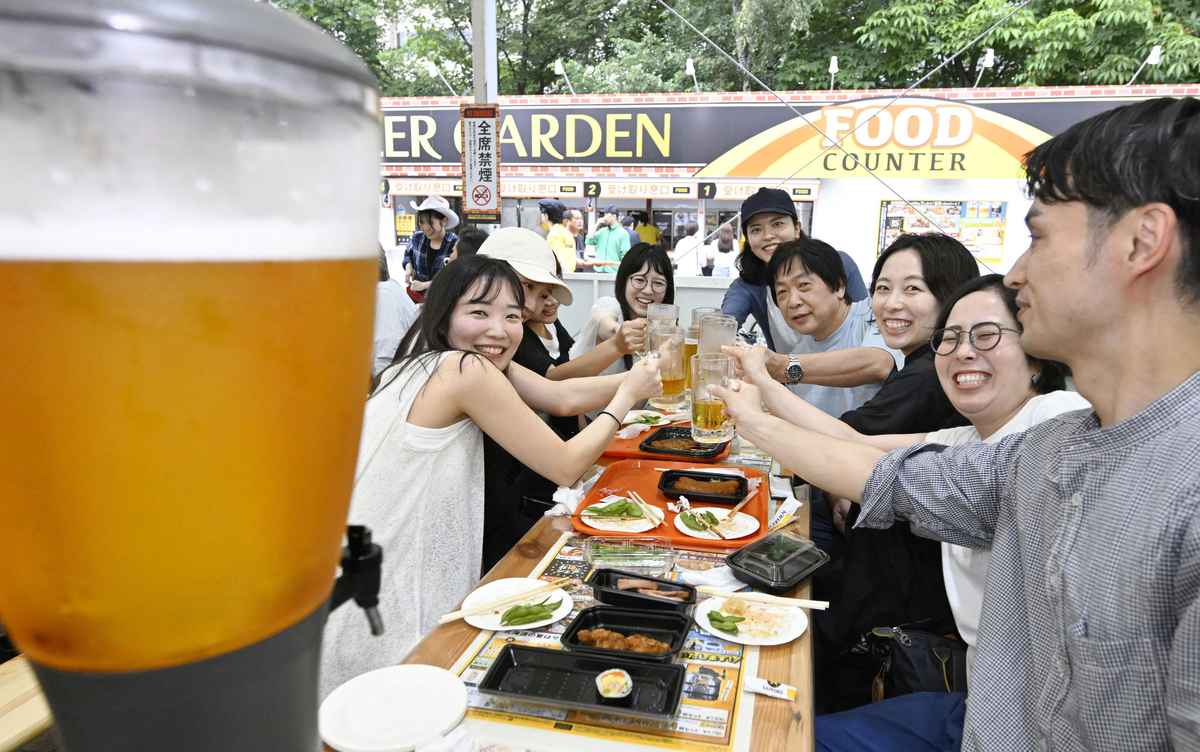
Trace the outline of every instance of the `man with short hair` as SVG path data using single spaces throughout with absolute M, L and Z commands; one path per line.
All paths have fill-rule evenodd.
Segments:
M 616 208 L 611 207 L 606 208 L 595 233 L 586 239 L 586 244 L 596 248 L 595 257 L 593 267 L 595 271 L 615 273 L 621 261 L 631 247 L 628 236 L 617 220 Z
M 870 300 L 851 301 L 847 292 L 847 276 L 838 252 L 824 241 L 808 237 L 780 244 L 767 267 L 767 276 L 771 283 L 770 293 L 791 333 L 789 356 L 809 364 L 810 369 L 829 372 L 833 361 L 871 363 L 877 358 L 883 362 L 874 377 L 857 370 L 841 374 L 837 385 L 824 385 L 808 381 L 789 384 L 789 389 L 815 407 L 836 418 L 859 407 L 879 391 L 881 383 L 895 363 L 904 361 L 902 353 L 889 349 L 873 324 Z
M 931 538 L 992 551 L 961 747 L 966 750 L 1200 750 L 1200 407 L 1200 100 L 1188 97 L 1145 100 L 1096 115 L 1033 149 L 1026 157 L 1027 184 L 1035 200 L 1026 217 L 1032 243 L 1005 278 L 1017 292 L 1022 346 L 1033 356 L 1066 363 L 1093 410 L 1068 413 L 995 443 L 954 447 L 920 444 L 887 454 L 797 429 L 779 437 L 779 460 L 834 493 L 863 499 L 856 527 L 886 527 L 901 519 Z M 944 744 L 920 743 L 916 723 L 944 737 L 945 719 L 914 718 L 904 697 L 816 720 L 818 750 L 947 749 Z

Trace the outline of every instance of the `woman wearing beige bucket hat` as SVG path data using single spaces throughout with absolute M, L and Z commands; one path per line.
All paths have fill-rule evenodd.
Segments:
M 403 264 L 408 276 L 410 297 L 416 302 L 422 302 L 434 276 L 445 266 L 457 243 L 457 237 L 451 230 L 459 224 L 459 219 L 445 198 L 432 194 L 419 204 L 409 202 L 417 215 L 416 222 L 418 229 L 413 235 L 403 258 Z

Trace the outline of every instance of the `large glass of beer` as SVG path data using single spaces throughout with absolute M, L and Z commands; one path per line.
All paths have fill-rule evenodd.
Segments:
M 124 0 L 117 5 L 28 0 L 11 3 L 0 17 L 0 126 L 5 177 L 0 181 L 0 347 L 8 364 L 0 370 L 0 487 L 4 501 L 0 544 L 0 620 L 32 663 L 50 703 L 66 750 L 313 750 L 317 742 L 315 715 L 319 641 L 344 529 L 370 361 L 377 241 L 378 111 L 374 80 L 355 57 L 315 27 L 269 6 L 240 0 Z

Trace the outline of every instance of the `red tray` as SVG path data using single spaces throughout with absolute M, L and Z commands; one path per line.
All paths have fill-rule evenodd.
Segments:
M 728 458 L 731 450 L 732 442 L 727 442 L 723 450 L 711 458 L 699 458 L 685 457 L 668 453 L 661 453 L 645 452 L 640 449 L 640 444 L 656 430 L 665 426 L 657 426 L 643 432 L 632 438 L 626 439 L 614 437 L 602 454 L 602 456 L 626 459 L 648 459 L 661 460 L 665 462 L 685 462 L 689 467 L 698 464 L 709 464 L 721 462 Z M 681 423 L 664 424 L 674 426 L 690 426 L 689 422 L 685 421 Z M 649 502 L 649 496 L 643 495 Z M 654 466 L 663 466 L 662 463 Z M 639 493 L 643 493 L 639 487 Z
M 678 531 L 674 523 L 676 515 L 667 508 L 669 500 L 657 488 L 662 473 L 653 468 L 682 469 L 710 469 L 713 465 L 699 464 L 693 461 L 679 462 L 657 458 L 650 460 L 623 460 L 610 464 L 579 505 L 578 512 L 611 494 L 622 494 L 634 489 L 649 504 L 663 510 L 666 515 L 663 523 L 653 530 L 637 533 L 602 531 L 586 525 L 577 515 L 572 517 L 573 528 L 584 534 L 611 537 L 638 537 L 653 536 L 665 538 L 674 546 L 683 548 L 725 550 L 738 549 L 766 536 L 768 525 L 768 502 L 769 484 L 762 471 L 738 467 L 750 478 L 761 478 L 760 483 L 754 498 L 739 511 L 757 518 L 760 525 L 759 530 L 748 536 L 730 540 L 709 540 L 692 537 Z M 699 504 L 695 506 L 721 506 L 714 504 Z

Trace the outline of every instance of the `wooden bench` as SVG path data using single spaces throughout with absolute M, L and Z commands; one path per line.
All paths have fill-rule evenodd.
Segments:
M 49 730 L 52 724 L 52 716 L 28 661 L 21 655 L 0 665 L 0 752 L 10 752 Z

